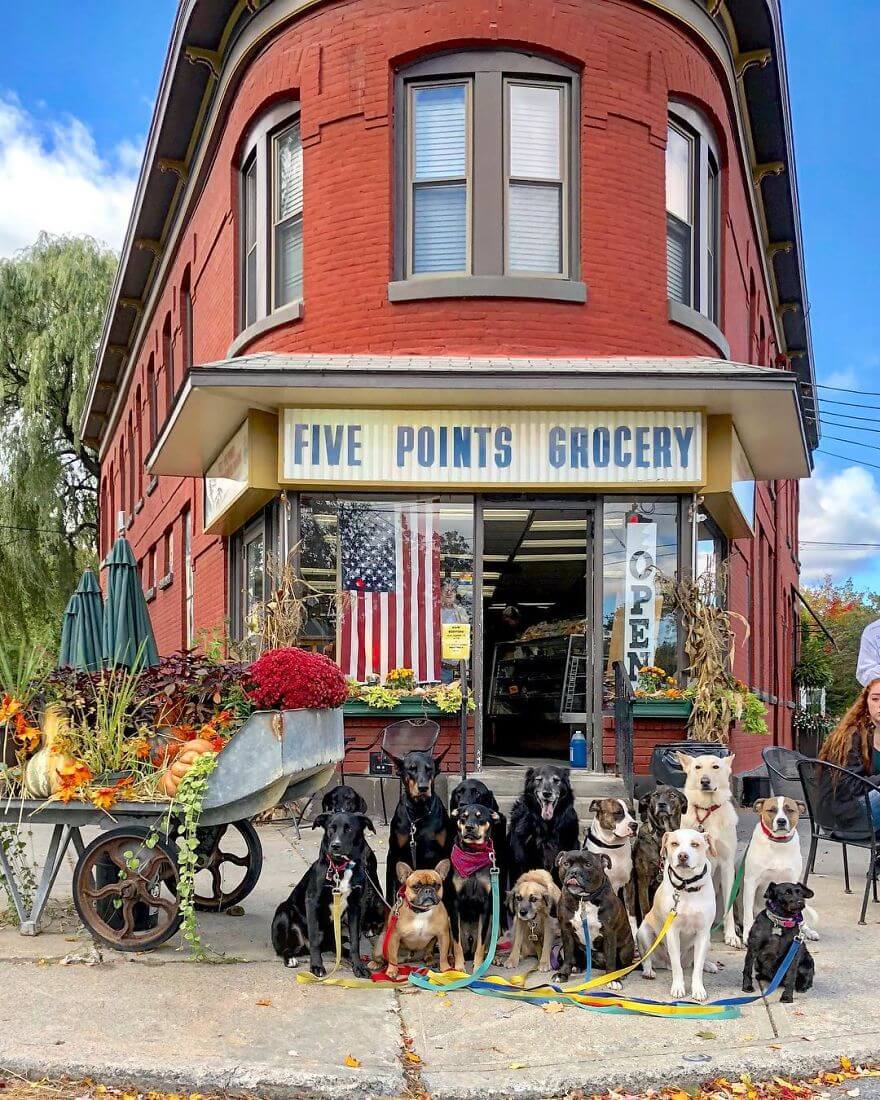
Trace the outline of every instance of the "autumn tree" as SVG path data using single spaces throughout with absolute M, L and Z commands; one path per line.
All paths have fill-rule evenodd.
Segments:
M 831 682 L 827 690 L 827 709 L 829 714 L 836 717 L 841 715 L 855 699 L 860 689 L 855 675 L 861 636 L 866 625 L 880 618 L 880 593 L 859 591 L 851 579 L 841 583 L 835 583 L 827 576 L 821 585 L 807 590 L 809 601 L 833 637 L 836 645 L 817 639 L 815 643 L 821 647 L 831 676 Z M 805 616 L 802 621 L 810 630 L 814 624 Z
M 96 562 L 98 457 L 80 439 L 78 427 L 116 263 L 115 255 L 90 238 L 41 236 L 33 247 L 0 262 L 0 640 L 56 647 L 64 606 L 82 568 Z

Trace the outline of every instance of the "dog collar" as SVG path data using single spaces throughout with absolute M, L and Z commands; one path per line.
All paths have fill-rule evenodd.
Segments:
M 468 878 L 494 863 L 494 848 L 491 841 L 478 845 L 471 845 L 466 849 L 461 846 L 456 839 L 451 852 L 451 861 L 457 873 L 463 878 Z
M 609 850 L 618 850 L 626 846 L 626 838 L 620 844 L 611 844 L 598 839 L 592 832 L 592 826 L 588 831 L 585 843 L 590 842 L 601 848 Z
M 338 863 L 334 860 L 331 854 L 327 852 L 327 857 L 328 866 L 325 878 L 325 881 L 332 881 L 337 883 L 349 869 L 354 868 L 355 862 L 350 860 L 345 860 Z
M 793 916 L 783 916 L 771 908 L 771 904 L 769 902 L 764 910 L 771 922 L 780 930 L 788 930 L 796 928 L 802 924 L 804 918 L 802 912 Z
M 781 836 L 774 833 L 768 829 L 763 819 L 761 817 L 759 820 L 761 828 L 765 836 L 770 840 L 776 843 L 783 843 L 791 840 L 796 833 L 796 828 L 791 830 L 791 832 Z
M 671 883 L 676 890 L 687 892 L 697 892 L 700 888 L 699 884 L 708 872 L 708 865 L 705 865 L 698 875 L 689 879 L 684 878 L 675 871 L 670 863 L 667 868 Z
M 717 811 L 720 807 L 719 803 L 706 807 L 694 806 L 694 812 L 698 825 L 698 830 L 702 832 L 706 822 L 713 812 Z

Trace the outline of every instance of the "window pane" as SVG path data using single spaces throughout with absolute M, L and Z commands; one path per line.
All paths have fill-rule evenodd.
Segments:
M 509 267 L 511 271 L 558 274 L 561 270 L 561 186 L 511 183 L 509 189 Z
M 686 223 L 690 223 L 692 207 L 691 197 L 692 157 L 693 144 L 690 139 L 671 125 L 668 130 L 668 140 L 666 154 L 666 205 L 667 211 Z
M 467 257 L 467 228 L 466 224 L 467 202 L 466 184 L 416 186 L 413 197 L 413 269 L 414 273 L 465 271 Z
M 249 251 L 256 244 L 256 165 L 255 160 L 247 170 L 245 177 L 245 221 L 244 232 L 245 250 Z
M 560 180 L 561 176 L 560 104 L 562 92 L 560 88 L 529 86 L 510 84 L 510 176 L 534 179 Z
M 243 631 L 245 639 L 256 635 L 260 628 L 260 612 L 264 595 L 264 543 L 262 534 L 247 543 L 245 547 L 244 564 L 245 582 L 243 606 Z
M 692 233 L 691 228 L 669 214 L 667 218 L 667 253 L 668 275 L 668 298 L 691 306 L 691 243 Z
M 656 547 L 656 565 L 663 574 L 675 576 L 678 566 L 678 517 L 677 500 L 659 502 L 645 502 L 635 506 L 629 501 L 607 501 L 604 506 L 602 623 L 603 627 L 605 702 L 608 706 L 607 690 L 613 685 L 613 662 L 622 661 L 627 669 L 636 664 L 660 666 L 669 676 L 678 672 L 676 619 L 673 610 L 665 608 L 662 596 L 656 591 L 652 607 L 647 608 L 649 624 L 626 622 L 626 585 L 628 556 L 638 545 Z M 627 531 L 634 521 L 641 527 L 639 540 Z M 647 643 L 640 648 L 631 645 L 634 637 Z M 652 524 L 653 528 L 644 528 L 642 524 Z
M 274 247 L 275 263 L 275 306 L 279 307 L 301 298 L 303 289 L 303 255 L 302 238 L 303 226 L 301 216 L 276 226 Z
M 297 125 L 284 132 L 276 140 L 276 221 L 282 221 L 301 211 L 303 202 L 302 151 L 299 126 Z
M 708 316 L 712 321 L 717 321 L 719 292 L 719 270 L 718 263 L 719 241 L 719 225 L 720 203 L 718 170 L 710 157 L 708 169 L 707 208 L 707 229 L 706 233 L 707 251 L 707 272 Z
M 466 176 L 466 88 L 463 84 L 416 88 L 413 94 L 414 115 L 413 128 L 414 154 L 414 180 L 420 180 L 459 178 Z
M 257 293 L 256 289 L 257 277 L 257 255 L 256 246 L 247 254 L 245 274 L 246 283 L 245 292 L 245 324 L 250 325 L 256 321 L 256 307 Z

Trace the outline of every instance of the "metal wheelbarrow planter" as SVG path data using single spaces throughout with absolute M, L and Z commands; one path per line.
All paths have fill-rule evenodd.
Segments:
M 53 825 L 53 832 L 33 903 L 28 910 L 4 850 L 0 845 L 0 865 L 16 908 L 22 935 L 34 935 L 70 844 L 78 854 L 72 885 L 73 902 L 82 921 L 94 938 L 120 951 L 152 950 L 177 932 L 181 919 L 177 895 L 178 871 L 174 824 L 168 837 L 163 835 L 169 804 L 152 802 L 120 802 L 111 815 L 85 802 L 61 803 L 30 799 L 8 799 L 0 803 L 0 823 L 14 826 Z M 260 838 L 248 819 L 283 802 L 306 797 L 327 784 L 344 755 L 342 708 L 320 710 L 254 712 L 223 749 L 207 785 L 199 827 L 199 871 L 211 873 L 212 893 L 195 895 L 195 908 L 217 912 L 238 903 L 255 887 L 263 863 Z M 225 862 L 244 868 L 244 878 L 228 892 L 222 889 L 221 867 Z M 103 832 L 86 847 L 83 842 L 81 828 L 97 824 Z M 245 855 L 225 850 L 225 842 L 236 835 L 245 844 Z M 155 846 L 147 846 L 147 838 L 158 830 L 161 838 Z

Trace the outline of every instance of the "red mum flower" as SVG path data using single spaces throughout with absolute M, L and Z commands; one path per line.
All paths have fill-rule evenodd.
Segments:
M 247 671 L 251 682 L 247 692 L 256 706 L 265 709 L 322 709 L 340 706 L 347 698 L 347 686 L 341 670 L 328 658 L 320 654 L 296 648 L 283 648 L 265 652 Z

